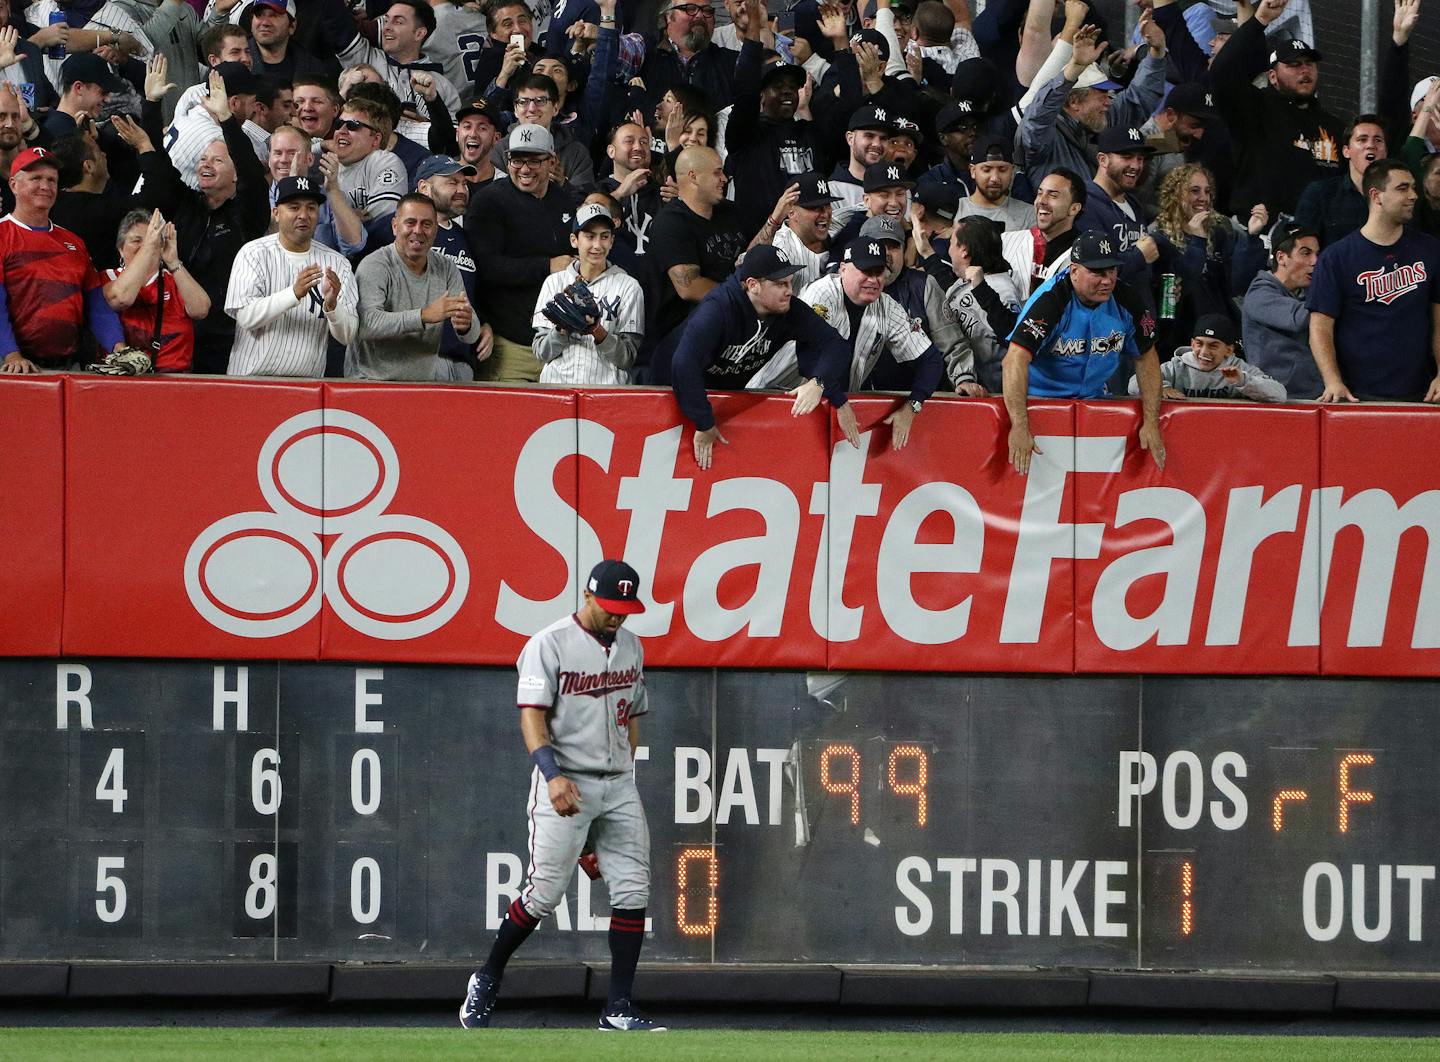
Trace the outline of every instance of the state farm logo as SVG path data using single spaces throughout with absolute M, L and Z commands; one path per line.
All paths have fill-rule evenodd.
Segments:
M 260 450 L 257 471 L 260 491 L 270 510 L 234 513 L 211 524 L 194 540 L 185 558 L 184 581 L 191 603 L 208 622 L 227 633 L 250 638 L 275 637 L 298 629 L 318 615 L 323 598 L 338 618 L 361 634 L 385 640 L 406 640 L 433 632 L 454 617 L 469 591 L 469 566 L 457 541 L 440 526 L 416 516 L 385 513 L 399 486 L 399 461 L 393 444 L 371 421 L 342 409 L 311 410 L 288 419 L 272 432 Z

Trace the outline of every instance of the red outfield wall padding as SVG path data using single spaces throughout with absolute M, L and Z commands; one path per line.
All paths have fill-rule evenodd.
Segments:
M 633 621 L 652 665 L 969 671 L 1297 673 L 1431 675 L 1440 673 L 1440 550 L 1440 494 L 1434 462 L 1440 419 L 1433 410 L 1168 403 L 1163 416 L 1170 462 L 1162 473 L 1136 445 L 1138 402 L 1034 402 L 1030 420 L 1043 450 L 1027 478 L 1008 467 L 1008 419 L 999 400 L 933 399 L 917 418 L 909 447 L 895 453 L 885 419 L 899 400 L 873 395 L 854 399 L 867 445 L 858 452 L 842 440 L 829 407 L 797 420 L 783 395 L 714 395 L 725 444 L 705 473 L 694 465 L 692 437 L 668 392 L 378 386 L 342 383 L 73 378 L 8 382 L 0 430 L 11 452 L 3 522 L 9 541 L 60 542 L 63 507 L 63 625 L 59 548 L 0 578 L 24 614 L 7 609 L 4 653 L 511 664 L 526 636 L 576 605 L 595 558 L 623 553 L 639 569 L 650 613 Z
M 791 416 L 791 399 L 776 395 L 718 394 L 711 396 L 726 444 L 716 442 L 711 469 L 701 472 L 693 455 L 694 432 L 668 392 L 588 391 L 580 396 L 581 454 L 579 476 L 581 568 L 586 570 L 597 554 L 623 555 L 640 570 L 647 612 L 627 624 L 646 639 L 646 663 L 670 666 L 726 666 L 823 669 L 826 665 L 824 633 L 812 624 L 810 598 L 817 556 L 823 556 L 824 511 L 811 505 L 815 487 L 825 483 L 828 404 L 800 419 Z
M 321 500 L 320 467 L 308 459 L 307 432 L 321 417 L 321 386 L 318 382 L 260 383 L 226 379 L 100 378 L 66 377 L 66 615 L 64 651 L 67 655 L 316 659 L 319 655 L 319 607 L 322 595 L 321 544 L 314 510 Z
M 1076 475 L 1076 519 L 1082 543 L 1094 543 L 1077 552 L 1076 668 L 1080 671 L 1262 673 L 1318 673 L 1319 655 L 1316 645 L 1290 644 L 1288 635 L 1294 613 L 1308 608 L 1318 581 L 1318 566 L 1302 556 L 1305 507 L 1319 481 L 1319 408 L 1266 408 L 1256 404 L 1165 404 L 1161 419 L 1168 460 L 1163 472 L 1138 444 L 1139 406 L 1129 402 L 1078 405 L 1076 434 L 1107 451 L 1095 460 L 1116 470 Z
M 332 383 L 325 385 L 325 606 L 322 612 L 321 656 L 328 659 L 513 665 L 528 634 L 575 607 L 577 396 L 569 391 Z
M 896 399 L 876 396 L 853 399 L 866 445 L 857 453 L 835 428 L 832 438 L 830 509 L 830 668 L 1071 672 L 1073 664 L 1072 494 L 1065 471 L 1074 461 L 1074 408 L 1070 403 L 1036 402 L 1030 408 L 1031 427 L 1042 450 L 1028 478 L 1017 475 L 1008 462 L 1008 418 L 1000 401 L 929 402 L 915 419 L 907 447 L 896 452 L 886 417 L 896 409 Z
M 54 656 L 60 653 L 63 592 L 64 523 L 64 431 L 62 382 L 59 377 L 17 378 L 6 379 L 0 393 L 0 493 L 0 540 L 9 545 L 10 556 L 0 569 L 0 656 Z
M 1323 674 L 1440 676 L 1440 458 L 1440 414 L 1421 407 L 1326 407 L 1321 419 L 1321 492 L 1309 505 L 1309 517 L 1316 525 L 1313 547 L 1319 569 L 1328 571 L 1318 632 Z M 1317 632 L 1312 624 L 1296 636 L 1313 640 Z

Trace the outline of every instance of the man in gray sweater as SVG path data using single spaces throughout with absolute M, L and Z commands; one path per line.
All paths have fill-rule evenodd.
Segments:
M 1276 231 L 1273 237 L 1274 271 L 1263 270 L 1255 277 L 1244 298 L 1242 314 L 1243 343 L 1250 363 L 1283 384 L 1290 400 L 1315 399 L 1323 392 L 1324 384 L 1309 347 L 1309 312 L 1304 302 L 1319 255 L 1319 238 L 1315 231 L 1293 223 Z
M 463 342 L 474 344 L 481 336 L 482 325 L 466 294 L 463 280 L 453 261 L 432 250 L 439 220 L 433 200 L 417 192 L 403 196 L 391 220 L 396 242 L 364 258 L 357 270 L 360 328 L 346 355 L 346 376 L 374 380 L 429 381 L 437 378 L 438 358 L 444 323 L 448 320 Z

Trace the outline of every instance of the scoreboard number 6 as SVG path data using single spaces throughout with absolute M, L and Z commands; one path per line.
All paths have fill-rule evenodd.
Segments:
M 262 748 L 257 751 L 252 759 L 251 772 L 251 794 L 253 807 L 259 815 L 274 815 L 280 808 L 282 801 L 282 787 L 281 778 L 278 770 L 281 760 L 278 750 L 271 748 Z

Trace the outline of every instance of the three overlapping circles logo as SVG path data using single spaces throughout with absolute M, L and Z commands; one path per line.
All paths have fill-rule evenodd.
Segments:
M 456 539 L 435 523 L 409 514 L 386 513 L 399 486 L 400 464 L 394 445 L 374 423 L 352 412 L 332 408 L 301 413 L 280 424 L 263 443 L 256 466 L 260 491 L 270 510 L 233 513 L 211 524 L 193 542 L 184 561 L 184 583 L 193 606 L 210 624 L 237 637 L 262 638 L 286 635 L 314 619 L 326 601 L 336 617 L 361 634 L 388 640 L 406 640 L 433 632 L 453 618 L 467 597 L 470 576 L 467 560 Z

